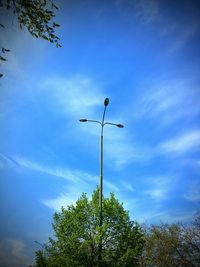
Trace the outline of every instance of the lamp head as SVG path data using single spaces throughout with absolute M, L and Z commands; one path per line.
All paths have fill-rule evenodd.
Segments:
M 116 126 L 120 128 L 124 128 L 124 125 L 120 124 L 116 124 Z
M 105 98 L 104 102 L 104 106 L 108 106 L 109 102 L 109 98 Z
M 87 122 L 87 119 L 81 118 L 83 119 L 78 120 L 81 122 Z

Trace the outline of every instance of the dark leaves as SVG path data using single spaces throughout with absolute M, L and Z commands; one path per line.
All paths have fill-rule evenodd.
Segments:
M 55 33 L 55 28 L 61 26 L 52 19 L 55 17 L 54 11 L 59 9 L 53 2 L 53 0 L 34 0 L 30 1 L 26 0 L 6 0 L 2 1 L 0 0 L 0 7 L 11 11 L 17 19 L 19 23 L 19 27 L 21 30 L 24 26 L 34 38 L 41 38 L 55 44 L 57 48 L 62 47 L 59 43 L 59 37 Z M 1 51 L 4 55 L 6 52 L 10 52 L 10 49 L 5 48 L 1 48 Z M 0 54 L 0 61 L 7 61 L 7 59 Z M 6 27 L 0 22 L 1 29 Z M 4 75 L 0 74 L 0 78 Z
M 10 49 L 2 48 L 2 52 L 5 53 L 6 52 L 10 52 L 11 50 Z
M 60 27 L 60 25 L 54 21 L 52 21 L 55 16 L 54 12 L 59 8 L 54 4 L 52 0 L 34 0 L 30 1 L 24 0 L 15 0 L 11 1 L 7 0 L 2 4 L 6 9 L 6 5 L 15 14 L 19 22 L 19 25 L 21 29 L 25 26 L 31 35 L 37 38 L 41 38 L 56 44 L 56 47 L 61 47 L 61 45 L 57 45 L 59 39 L 56 35 L 54 30 L 56 27 Z M 1 27 L 4 27 L 4 24 L 0 24 Z
M 1 56 L 0 55 L 0 60 L 5 61 L 7 61 L 6 58 L 5 58 Z

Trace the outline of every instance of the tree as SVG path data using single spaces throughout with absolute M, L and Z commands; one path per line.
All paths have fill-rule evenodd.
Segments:
M 39 267 L 46 267 L 47 265 L 46 257 L 45 256 L 43 251 L 39 250 L 37 252 L 36 250 L 35 256 L 36 266 Z
M 171 267 L 195 267 L 200 266 L 200 215 L 197 215 L 194 219 L 191 225 L 186 226 L 181 223 L 153 225 L 149 227 L 147 227 L 145 232 L 146 242 L 144 250 L 142 256 L 140 260 L 140 266 L 144 266 Z
M 55 16 L 55 11 L 59 8 L 54 4 L 53 0 L 0 0 L 0 11 L 5 10 L 12 12 L 15 16 L 18 22 L 20 29 L 24 27 L 28 30 L 31 35 L 37 38 L 42 38 L 52 43 L 55 43 L 57 48 L 62 46 L 59 42 L 59 37 L 55 33 L 56 28 L 61 26 L 53 20 Z M 5 54 L 6 53 L 11 51 L 6 48 L 2 47 L 0 55 L 0 61 L 6 61 Z M 5 28 L 5 25 L 0 21 L 0 28 Z M 0 73 L 0 77 L 4 76 Z
M 146 232 L 146 244 L 143 256 L 144 257 L 142 266 L 164 266 L 168 267 L 175 266 L 185 266 L 183 265 L 176 265 L 179 261 L 179 254 L 178 252 L 179 240 L 181 229 L 179 225 L 174 224 L 170 225 L 166 224 L 162 224 L 158 225 L 152 225 Z
M 78 266 L 93 267 L 98 265 L 98 256 L 100 239 L 102 242 L 102 266 L 119 266 L 121 267 L 138 266 L 138 259 L 141 254 L 144 244 L 143 234 L 140 227 L 137 223 L 130 220 L 128 213 L 118 201 L 112 193 L 109 198 L 103 198 L 103 224 L 101 228 L 99 226 L 99 191 L 98 189 L 93 193 L 91 201 L 90 199 L 89 201 L 85 193 L 77 200 L 76 205 L 69 205 L 66 209 L 62 207 L 61 212 L 55 213 L 54 216 L 53 228 L 55 233 L 55 238 L 50 238 L 49 242 L 46 246 L 47 262 L 47 266 L 56 267 Z

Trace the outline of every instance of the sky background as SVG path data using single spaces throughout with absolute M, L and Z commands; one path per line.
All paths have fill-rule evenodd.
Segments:
M 86 123 L 79 123 L 79 117 L 101 120 L 104 100 L 107 96 L 110 100 L 106 115 L 106 121 L 125 124 L 123 129 L 107 125 L 104 131 L 104 193 L 105 197 L 112 191 L 129 212 L 131 219 L 150 224 L 162 221 L 170 223 L 179 221 L 190 222 L 196 212 L 200 210 L 200 53 L 199 45 L 200 37 L 200 1 L 128 0 L 72 0 L 57 2 L 59 9 L 56 14 L 56 20 L 61 26 L 57 33 L 61 38 L 62 48 L 56 49 L 54 45 L 42 40 L 35 39 L 25 30 L 20 31 L 15 20 L 6 13 L 1 12 L 1 17 L 6 25 L 6 29 L 1 28 L 0 41 L 3 46 L 12 50 L 6 55 L 8 61 L 1 66 L 4 76 L 0 81 L 0 217 L 0 267 L 24 267 L 33 262 L 34 251 L 40 248 L 33 240 L 43 243 L 53 234 L 51 225 L 54 212 L 75 202 L 82 192 L 86 192 L 89 198 L 99 182 L 99 142 L 100 128 L 98 124 Z

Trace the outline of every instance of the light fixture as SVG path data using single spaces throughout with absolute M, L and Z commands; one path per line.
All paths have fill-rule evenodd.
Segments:
M 109 102 L 109 98 L 105 98 L 104 102 L 104 106 L 108 106 Z
M 124 125 L 120 124 L 116 124 L 116 126 L 120 128 L 124 128 Z

